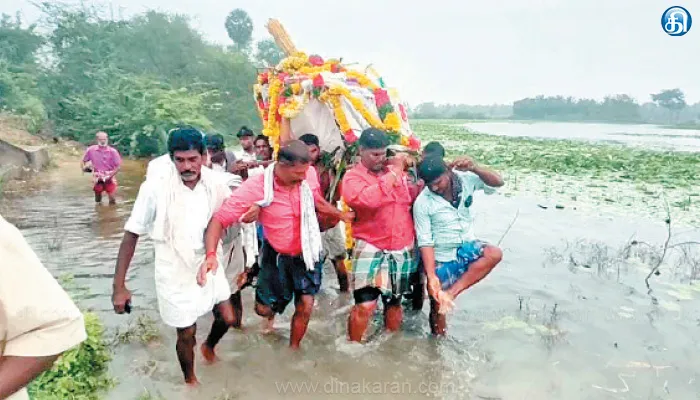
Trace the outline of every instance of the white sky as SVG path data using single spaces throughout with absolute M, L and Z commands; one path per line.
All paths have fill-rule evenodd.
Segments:
M 700 0 L 680 0 L 676 3 L 662 0 L 439 0 L 410 2 L 405 0 L 242 0 L 231 2 L 216 0 L 115 0 L 111 2 L 116 15 L 127 16 L 151 9 L 187 14 L 192 18 L 194 26 L 210 40 L 221 43 L 230 43 L 223 25 L 226 15 L 234 8 L 245 8 L 255 23 L 255 39 L 268 37 L 264 24 L 271 17 L 279 18 L 299 49 L 327 57 L 342 57 L 347 61 L 373 63 L 389 85 L 397 87 L 403 97 L 412 105 L 425 101 L 478 104 L 505 103 L 537 94 L 600 98 L 608 94 L 627 93 L 642 102 L 649 101 L 649 94 L 665 88 L 679 87 L 685 91 L 687 102 L 700 102 Z M 684 6 L 695 18 L 691 30 L 683 37 L 670 37 L 661 30 L 661 13 L 671 5 Z M 20 10 L 29 21 L 37 18 L 38 12 L 27 0 L 1 0 L 0 12 L 13 13 Z

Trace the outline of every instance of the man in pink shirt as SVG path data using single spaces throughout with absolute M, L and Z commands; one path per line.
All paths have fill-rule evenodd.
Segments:
M 314 302 L 314 297 L 320 289 L 322 274 L 322 262 L 316 262 L 312 270 L 305 263 L 302 248 L 302 196 L 301 185 L 305 181 L 311 189 L 316 210 L 324 218 L 349 221 L 354 217 L 353 213 L 343 213 L 323 199 L 315 171 L 310 166 L 310 158 L 306 144 L 297 140 L 293 140 L 284 145 L 279 151 L 278 162 L 272 166 L 274 175 L 272 203 L 264 207 L 256 205 L 265 199 L 265 173 L 249 178 L 229 197 L 214 215 L 207 229 L 205 240 L 207 252 L 206 261 L 202 267 L 201 276 L 205 276 L 206 272 L 217 268 L 215 248 L 221 236 L 222 230 L 236 223 L 253 207 L 260 207 L 258 221 L 263 227 L 265 234 L 261 257 L 261 265 L 256 292 L 256 313 L 267 319 L 269 329 L 276 313 L 281 314 L 289 303 L 294 299 L 295 311 L 291 324 L 290 348 L 298 348 L 307 328 Z
M 385 328 L 390 331 L 398 331 L 402 322 L 401 296 L 411 292 L 410 276 L 417 270 L 414 242 L 415 238 L 411 206 L 423 186 L 411 183 L 404 172 L 406 160 L 405 156 L 400 154 L 388 160 L 386 155 L 389 139 L 386 133 L 377 129 L 371 128 L 364 131 L 359 139 L 360 153 L 360 162 L 345 174 L 342 184 L 342 195 L 347 205 L 356 212 L 356 218 L 352 225 L 352 232 L 355 243 L 352 259 L 352 271 L 351 282 L 355 303 L 349 317 L 348 327 L 350 340 L 360 342 L 366 330 L 370 318 L 377 306 L 377 300 L 381 296 L 385 305 Z
M 121 165 L 121 157 L 118 151 L 114 148 L 108 145 L 108 135 L 104 132 L 97 132 L 96 137 L 97 145 L 92 145 L 86 150 L 81 163 L 81 169 L 86 172 L 92 172 L 93 176 L 93 188 L 95 195 L 95 202 L 100 203 L 102 199 L 102 193 L 106 192 L 109 198 L 109 204 L 116 204 L 115 196 L 117 189 L 117 182 L 115 177 Z

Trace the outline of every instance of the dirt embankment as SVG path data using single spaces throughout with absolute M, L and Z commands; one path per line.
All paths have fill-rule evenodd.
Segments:
M 22 120 L 14 116 L 6 114 L 0 114 L 0 193 L 17 185 L 21 185 L 29 178 L 40 171 L 68 162 L 77 162 L 84 149 L 81 144 L 73 141 L 67 141 L 52 137 L 52 135 L 34 135 L 25 130 Z

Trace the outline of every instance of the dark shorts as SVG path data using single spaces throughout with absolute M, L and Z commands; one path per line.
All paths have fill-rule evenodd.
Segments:
M 478 240 L 474 240 L 462 244 L 456 251 L 456 259 L 452 261 L 443 263 L 438 262 L 436 266 L 436 274 L 441 283 L 443 291 L 447 289 L 459 280 L 468 270 L 470 264 L 483 257 L 483 252 L 488 243 Z
M 256 301 L 263 305 L 270 306 L 274 312 L 281 314 L 295 296 L 308 295 L 316 295 L 320 289 L 322 277 L 322 262 L 317 263 L 313 271 L 308 271 L 301 256 L 290 256 L 278 254 L 267 241 L 263 240 L 261 255 L 261 262 L 256 291 Z
M 112 179 L 105 181 L 100 181 L 94 184 L 94 185 L 93 189 L 96 194 L 100 194 L 104 192 L 106 192 L 109 194 L 113 194 L 117 191 L 117 186 L 116 182 Z

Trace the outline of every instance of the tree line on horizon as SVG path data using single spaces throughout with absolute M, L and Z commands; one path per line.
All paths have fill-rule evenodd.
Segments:
M 232 42 L 227 46 L 217 45 L 204 39 L 201 33 L 195 30 L 186 16 L 150 11 L 124 19 L 111 18 L 102 8 L 83 5 L 75 6 L 45 2 L 40 4 L 41 16 L 39 22 L 26 26 L 19 15 L 13 17 L 3 14 L 0 18 L 0 111 L 20 116 L 32 133 L 43 132 L 87 143 L 93 140 L 96 131 L 103 130 L 110 134 L 113 143 L 125 154 L 140 156 L 162 154 L 167 131 L 176 125 L 193 125 L 205 131 L 233 135 L 243 124 L 257 130 L 261 126 L 251 91 L 258 68 L 278 63 L 284 55 L 272 40 L 252 41 L 253 22 L 245 10 L 235 9 L 222 21 Z
M 700 126 L 700 102 L 689 106 L 685 100 L 685 95 L 681 89 L 664 89 L 649 96 L 652 101 L 640 104 L 631 97 L 624 94 L 608 96 L 601 101 L 590 99 L 577 99 L 573 97 L 540 95 L 515 101 L 512 105 L 475 106 L 462 104 L 448 104 L 422 103 L 411 109 L 411 117 L 421 119 L 496 119 L 609 122 L 644 123 Z

